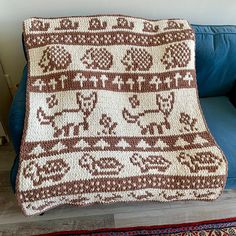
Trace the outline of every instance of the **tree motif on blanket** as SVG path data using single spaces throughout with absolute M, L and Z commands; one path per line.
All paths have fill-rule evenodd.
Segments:
M 97 103 L 97 93 L 93 92 L 87 95 L 86 95 L 81 92 L 76 92 L 76 102 L 78 106 L 70 109 L 66 108 L 56 112 L 51 115 L 46 114 L 42 107 L 39 107 L 37 111 L 37 119 L 41 125 L 50 125 L 54 130 L 54 137 L 66 136 L 65 137 L 71 136 L 71 129 L 73 132 L 72 136 L 78 136 L 80 127 L 84 130 L 88 130 L 89 128 L 88 118 L 94 109 Z

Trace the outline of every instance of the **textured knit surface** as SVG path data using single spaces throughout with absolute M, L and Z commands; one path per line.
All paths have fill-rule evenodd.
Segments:
M 225 184 L 227 171 L 227 163 L 221 151 L 208 131 L 200 110 L 196 89 L 195 66 L 195 51 L 194 33 L 186 20 L 165 20 L 153 21 L 123 16 L 91 16 L 48 19 L 32 18 L 24 22 L 24 37 L 29 63 L 27 91 L 26 117 L 20 155 L 20 162 L 17 183 L 17 198 L 25 214 L 30 215 L 38 214 L 56 206 L 64 204 L 87 205 L 97 202 L 106 203 L 125 201 L 167 201 L 192 199 L 205 200 L 213 200 L 219 196 Z

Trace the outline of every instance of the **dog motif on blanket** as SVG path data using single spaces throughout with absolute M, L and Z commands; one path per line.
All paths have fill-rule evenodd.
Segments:
M 64 136 L 66 137 L 70 136 L 70 130 L 73 130 L 73 135 L 76 136 L 80 133 L 79 132 L 80 127 L 82 127 L 84 131 L 89 129 L 88 118 L 94 109 L 96 105 L 97 101 L 97 93 L 95 92 L 90 93 L 89 95 L 85 95 L 80 92 L 76 92 L 76 103 L 79 105 L 75 108 L 69 109 L 62 109 L 62 110 L 51 115 L 47 115 L 45 111 L 40 107 L 38 108 L 37 113 L 37 118 L 41 126 L 42 125 L 49 125 L 53 127 L 54 131 L 54 137 Z
M 149 134 L 154 135 L 155 133 L 155 126 L 159 134 L 163 134 L 163 127 L 167 128 L 165 129 L 170 129 L 170 124 L 168 121 L 168 117 L 172 110 L 173 110 L 174 100 L 174 92 L 170 92 L 167 97 L 163 97 L 162 95 L 158 94 L 156 96 L 156 107 L 152 109 L 143 110 L 142 112 L 139 112 L 133 115 L 128 109 L 124 108 L 122 112 L 123 118 L 129 123 L 134 123 L 138 125 L 141 129 L 141 134 L 146 135 L 144 134 Z

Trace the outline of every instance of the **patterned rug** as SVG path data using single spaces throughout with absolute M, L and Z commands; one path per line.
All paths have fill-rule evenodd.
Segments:
M 123 236 L 130 235 L 134 236 L 149 235 L 166 235 L 189 236 L 191 235 L 196 236 L 231 236 L 236 235 L 236 218 L 229 218 L 227 219 L 216 220 L 197 222 L 193 223 L 177 224 L 170 225 L 152 226 L 142 226 L 125 228 L 102 229 L 87 231 L 88 230 L 69 231 L 65 231 L 39 235 L 37 236 L 51 236 L 58 235 L 56 236 L 71 235 L 78 235 L 83 236 L 81 235 L 104 236 L 118 236 L 122 235 Z

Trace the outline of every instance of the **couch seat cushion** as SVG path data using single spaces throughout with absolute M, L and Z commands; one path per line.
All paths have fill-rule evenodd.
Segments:
M 200 100 L 204 115 L 207 122 L 209 128 L 216 141 L 223 151 L 228 161 L 228 176 L 227 181 L 226 188 L 236 188 L 236 110 L 234 106 L 229 101 L 228 97 L 224 96 L 218 96 L 220 97 L 201 98 Z

